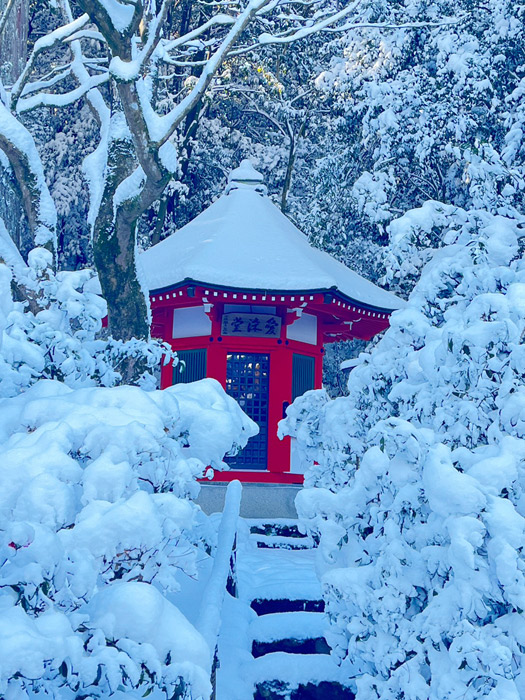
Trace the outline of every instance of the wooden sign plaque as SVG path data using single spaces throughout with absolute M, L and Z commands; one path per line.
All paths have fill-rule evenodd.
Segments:
M 281 319 L 279 316 L 267 314 L 243 313 L 225 313 L 222 318 L 221 335 L 226 336 L 263 337 L 272 338 L 279 338 L 281 330 Z

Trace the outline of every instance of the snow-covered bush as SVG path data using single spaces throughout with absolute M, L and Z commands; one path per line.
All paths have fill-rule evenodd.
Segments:
M 130 358 L 141 358 L 146 369 L 140 381 L 141 386 L 153 389 L 155 385 L 154 371 L 160 364 L 164 356 L 165 361 L 174 356 L 169 346 L 156 340 L 145 341 L 131 340 L 127 342 L 101 338 L 102 321 L 106 314 L 106 304 L 99 294 L 90 291 L 94 276 L 93 270 L 63 271 L 55 273 L 52 268 L 52 254 L 44 248 L 36 248 L 31 251 L 25 264 L 0 219 L 0 259 L 8 264 L 2 266 L 2 299 L 4 320 L 0 325 L 2 352 L 0 358 L 0 397 L 14 396 L 41 378 L 59 379 L 71 387 L 116 385 L 121 381 L 120 364 Z M 31 301 L 13 301 L 10 287 L 13 280 L 17 289 L 22 288 Z
M 207 379 L 193 384 L 176 386 L 162 391 L 146 392 L 137 387 L 92 388 L 72 389 L 57 381 L 42 379 L 17 397 L 0 399 L 0 695 L 5 698 L 24 697 L 19 692 L 34 692 L 51 697 L 105 697 L 115 692 L 138 688 L 143 693 L 158 687 L 170 698 L 207 698 L 209 693 L 208 665 L 210 652 L 203 639 L 169 599 L 179 588 L 178 577 L 183 574 L 195 575 L 199 543 L 194 527 L 200 511 L 188 498 L 199 492 L 196 480 L 207 468 L 221 466 L 224 454 L 244 445 L 257 429 L 215 380 Z
M 157 367 L 163 354 L 170 358 L 171 351 L 155 341 L 116 342 L 99 338 L 106 303 L 84 287 L 94 276 L 90 270 L 54 273 L 51 254 L 45 247 L 32 249 L 25 264 L 3 226 L 0 230 L 0 370 L 0 697 L 12 700 L 31 696 L 93 698 L 136 689 L 140 695 L 163 691 L 167 698 L 208 698 L 210 689 L 208 674 L 211 649 L 173 603 L 180 575 L 197 576 L 197 559 L 209 545 L 201 540 L 206 528 L 201 510 L 190 501 L 200 490 L 196 480 L 210 467 L 224 467 L 223 456 L 241 449 L 258 428 L 212 379 L 157 392 L 131 386 L 105 387 L 119 382 L 118 364 L 123 358 L 138 357 L 144 366 Z
M 310 392 L 292 406 L 281 430 L 295 435 L 308 462 L 319 462 L 307 472 L 307 488 L 297 497 L 300 514 L 321 536 L 323 580 L 333 648 L 356 680 L 357 700 L 382 699 L 428 700 L 488 698 L 514 700 L 525 697 L 525 580 L 522 554 L 525 543 L 525 304 L 524 219 L 478 211 L 448 211 L 439 236 L 447 245 L 434 252 L 405 308 L 395 313 L 385 337 L 349 376 L 349 396 L 330 401 L 320 392 Z

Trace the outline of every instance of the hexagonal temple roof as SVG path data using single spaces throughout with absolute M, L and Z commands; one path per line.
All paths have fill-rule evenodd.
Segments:
M 197 217 L 179 230 L 139 256 L 145 282 L 151 293 L 165 290 L 189 281 L 205 285 L 212 285 L 228 289 L 285 292 L 337 291 L 352 302 L 387 313 L 403 306 L 404 302 L 392 294 L 365 279 L 326 253 L 311 246 L 307 239 L 268 197 L 261 176 L 248 161 L 243 161 L 240 167 L 231 173 L 225 193 Z

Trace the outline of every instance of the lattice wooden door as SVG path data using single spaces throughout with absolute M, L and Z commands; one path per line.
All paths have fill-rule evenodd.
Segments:
M 260 430 L 258 435 L 250 439 L 247 445 L 236 457 L 227 459 L 228 463 L 235 469 L 253 469 L 262 470 L 267 469 L 268 425 L 269 373 L 270 364 L 269 355 L 257 353 L 229 353 L 227 357 L 227 369 L 226 390 L 228 394 L 237 400 L 240 406 L 248 416 L 258 424 Z

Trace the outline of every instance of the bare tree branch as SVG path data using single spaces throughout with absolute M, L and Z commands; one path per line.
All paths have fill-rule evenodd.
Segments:
M 60 27 L 49 34 L 42 37 L 36 41 L 33 50 L 23 71 L 11 90 L 11 108 L 15 111 L 18 100 L 21 95 L 25 85 L 35 66 L 36 60 L 41 53 L 52 48 L 83 27 L 89 20 L 88 15 L 83 15 L 67 25 Z

